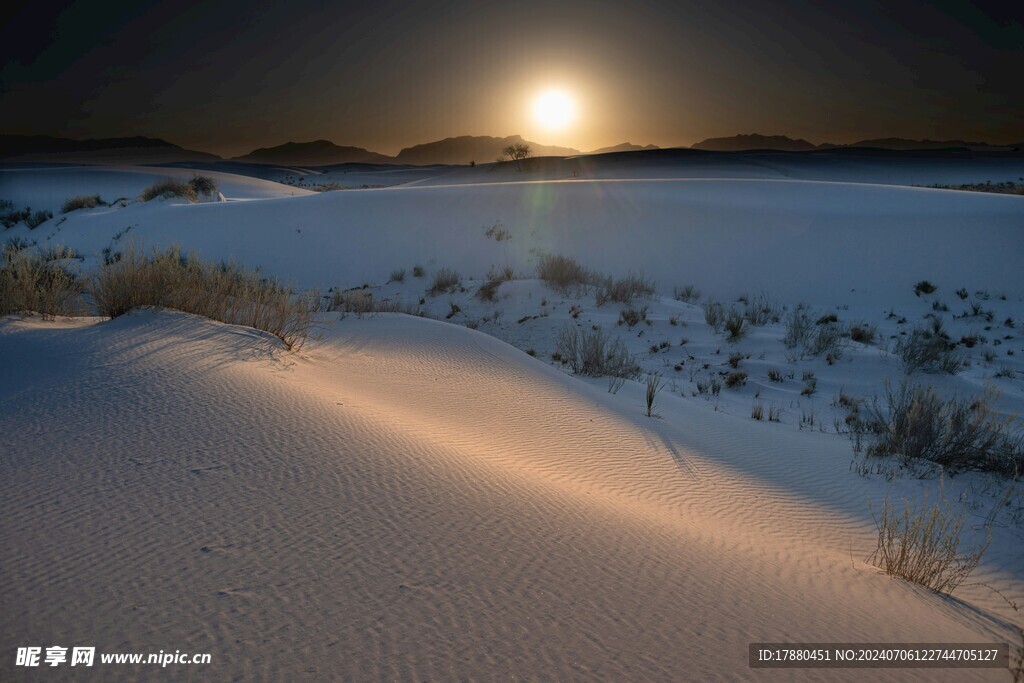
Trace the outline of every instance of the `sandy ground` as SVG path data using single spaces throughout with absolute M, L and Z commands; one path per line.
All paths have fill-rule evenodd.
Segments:
M 874 533 L 858 498 L 874 483 L 846 474 L 848 454 L 836 443 L 790 432 L 759 444 L 749 421 L 703 413 L 695 420 L 682 401 L 665 405 L 674 420 L 641 417 L 634 398 L 585 385 L 486 335 L 438 322 L 397 315 L 340 321 L 299 357 L 283 353 L 257 333 L 176 313 L 142 312 L 106 323 L 55 324 L 7 319 L 0 328 L 0 413 L 3 540 L 0 635 L 6 649 L 22 644 L 95 644 L 100 652 L 188 650 L 213 653 L 213 665 L 174 668 L 174 679 L 463 679 L 494 678 L 696 680 L 750 678 L 745 651 L 751 641 L 985 641 L 1001 637 L 1006 626 L 985 613 L 889 579 L 861 561 Z M 1003 680 L 1005 672 L 873 671 L 872 677 L 894 680 Z M 762 672 L 764 678 L 859 679 L 854 671 Z M 144 666 L 105 667 L 104 680 L 152 676 Z M 1020 575 L 995 577 L 1020 600 Z

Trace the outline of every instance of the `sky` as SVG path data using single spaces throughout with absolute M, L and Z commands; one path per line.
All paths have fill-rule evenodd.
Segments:
M 458 135 L 520 135 L 534 142 L 588 150 L 625 142 L 673 147 L 740 133 L 778 134 L 836 144 L 877 137 L 960 139 L 1007 143 L 1024 141 L 1024 2 L 909 2 L 872 0 L 821 2 L 642 0 L 391 1 L 188 2 L 107 1 L 37 2 L 17 4 L 0 29 L 0 132 L 83 138 L 145 135 L 228 157 L 290 141 L 322 139 L 393 155 L 406 146 Z M 535 98 L 553 89 L 572 104 L 559 126 L 534 114 Z

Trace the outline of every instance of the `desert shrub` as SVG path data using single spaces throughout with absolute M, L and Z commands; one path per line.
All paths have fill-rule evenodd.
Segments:
M 720 331 L 725 317 L 725 310 L 721 303 L 715 302 L 708 302 L 704 309 L 706 323 L 717 332 Z
M 767 372 L 767 376 L 770 381 L 777 383 L 781 383 L 783 380 L 783 374 L 779 369 L 775 368 L 770 368 Z
M 727 388 L 733 388 L 742 386 L 746 383 L 747 373 L 743 371 L 731 371 L 725 376 L 724 383 Z
M 942 497 L 940 489 L 939 500 L 929 503 L 926 491 L 920 503 L 905 501 L 901 513 L 887 496 L 875 520 L 878 531 L 877 547 L 867 560 L 888 574 L 913 582 L 940 593 L 949 594 L 966 579 L 977 566 L 991 539 L 990 528 L 984 540 L 977 543 L 964 554 L 960 553 L 961 537 L 968 518 L 963 508 L 956 509 Z
M 260 277 L 259 272 L 230 264 L 207 261 L 184 255 L 176 246 L 147 255 L 130 244 L 116 262 L 102 264 L 89 282 L 88 290 L 100 315 L 116 317 L 138 307 L 164 307 L 195 314 L 230 324 L 246 325 L 269 333 L 279 338 L 291 350 L 299 349 L 308 337 L 313 315 L 318 306 L 318 297 L 301 295 L 275 280 Z
M 503 282 L 511 280 L 515 278 L 515 274 L 514 269 L 510 266 L 506 266 L 501 270 L 492 270 L 487 273 L 488 279 L 478 290 L 477 297 L 484 301 L 495 301 L 498 289 Z M 572 317 L 577 317 L 577 314 Z
M 832 312 L 824 315 L 818 318 L 815 322 L 816 325 L 821 325 L 838 322 L 838 317 L 836 313 Z
M 171 178 L 167 178 L 157 182 L 143 190 L 141 197 L 145 201 L 150 201 L 157 198 L 184 198 L 191 202 L 197 201 L 198 197 L 196 192 L 190 183 L 182 182 Z
M 850 325 L 848 332 L 852 340 L 864 344 L 873 344 L 877 332 L 877 327 L 864 322 L 858 322 Z
M 61 212 L 65 214 L 80 209 L 90 209 L 99 206 L 104 206 L 105 204 L 99 195 L 81 195 L 72 197 L 65 201 L 62 207 Z
M 630 273 L 626 276 L 616 280 L 610 277 L 597 280 L 595 294 L 596 304 L 600 306 L 609 301 L 627 304 L 631 303 L 634 298 L 646 299 L 652 296 L 654 292 L 653 282 L 647 279 L 643 274 Z
M 218 191 L 218 187 L 216 181 L 209 176 L 195 175 L 189 180 L 189 184 L 195 196 L 213 197 Z
M 724 317 L 722 324 L 727 334 L 728 341 L 737 341 L 744 337 L 748 330 L 747 320 L 742 312 L 734 307 L 730 307 Z
M 459 285 L 460 279 L 458 273 L 452 269 L 446 268 L 441 268 L 435 274 L 429 292 L 432 296 L 444 292 L 450 292 Z
M 620 311 L 618 324 L 626 324 L 629 329 L 647 319 L 647 314 L 648 308 L 645 306 L 638 310 L 631 308 L 627 308 Z
M 567 363 L 575 374 L 593 376 L 636 377 L 641 370 L 629 354 L 624 344 L 619 338 L 610 339 L 599 326 L 588 332 L 571 325 L 564 328 L 556 342 L 556 353 L 562 362 Z
M 646 415 L 649 417 L 661 417 L 653 412 L 653 408 L 656 396 L 663 386 L 662 377 L 656 373 L 649 373 L 646 378 L 646 389 L 645 393 L 646 407 Z
M 408 315 L 423 316 L 423 311 L 417 306 L 403 303 L 400 299 L 376 298 L 370 289 L 366 288 L 343 290 L 336 290 L 328 301 L 325 308 L 330 312 L 339 312 L 359 316 L 376 313 L 403 313 Z
M 962 300 L 966 300 L 970 294 L 966 288 L 961 287 L 960 289 L 956 290 L 955 294 Z
M 764 409 L 763 405 L 759 400 L 753 404 L 751 414 L 751 418 L 759 421 L 763 420 L 764 414 Z
M 674 288 L 674 299 L 688 303 L 694 303 L 700 299 L 702 292 L 692 284 L 688 284 L 682 287 L 678 287 Z
M 933 294 L 938 288 L 927 280 L 923 280 L 916 283 L 914 287 L 914 294 L 919 297 L 923 294 Z
M 812 333 L 813 329 L 813 322 L 805 305 L 801 304 L 794 308 L 785 319 L 785 334 L 783 338 L 783 342 L 786 348 L 793 348 L 804 345 L 806 341 Z
M 420 278 L 425 275 L 425 271 L 422 265 L 417 264 L 412 268 L 412 273 L 413 277 Z
M 406 275 L 406 271 L 402 268 L 391 270 L 389 282 L 395 282 L 400 283 L 404 282 Z
M 582 286 L 588 284 L 592 279 L 591 273 L 572 258 L 560 255 L 542 254 L 539 260 L 537 268 L 538 277 L 551 287 L 560 291 L 565 291 L 575 286 Z
M 360 288 L 348 290 L 335 290 L 326 309 L 331 312 L 353 313 L 358 315 L 375 311 L 375 300 L 372 290 Z
M 81 295 L 82 287 L 76 274 L 61 262 L 72 256 L 56 247 L 50 250 L 49 258 L 41 252 L 8 243 L 0 256 L 0 316 L 12 313 L 35 312 L 48 319 L 58 316 L 72 316 L 85 312 Z
M 838 357 L 840 352 L 844 330 L 841 324 L 832 320 L 832 316 L 827 316 L 814 320 L 805 306 L 801 305 L 791 311 L 785 320 L 785 334 L 782 341 L 786 347 L 792 349 L 798 349 L 797 357 L 818 356 L 828 353 L 833 359 Z
M 762 293 L 752 300 L 746 302 L 743 316 L 750 325 L 757 326 L 762 326 L 772 323 L 778 323 L 781 319 L 781 311 L 779 306 L 768 298 L 766 294 Z
M 896 456 L 906 463 L 919 460 L 938 464 L 951 474 L 967 470 L 996 472 L 1011 476 L 1024 471 L 1024 438 L 1015 433 L 1015 418 L 1000 416 L 992 405 L 998 393 L 990 387 L 980 398 L 969 400 L 956 397 L 945 399 L 932 388 L 903 382 L 897 390 L 887 386 L 883 405 L 877 398 L 865 405 L 858 420 L 850 426 L 858 440 L 864 438 L 869 442 L 865 452 L 870 456 Z
M 7 229 L 14 227 L 17 223 L 25 221 L 31 217 L 31 208 L 15 209 L 13 202 L 9 200 L 0 200 L 0 223 Z
M 52 212 L 45 210 L 40 210 L 33 213 L 26 218 L 24 220 L 29 229 L 32 230 L 53 217 Z
M 963 368 L 964 359 L 956 350 L 956 345 L 950 341 L 942 328 L 941 319 L 935 319 L 930 329 L 924 328 L 916 328 L 908 335 L 898 340 L 895 351 L 902 361 L 907 373 L 919 372 L 956 374 Z

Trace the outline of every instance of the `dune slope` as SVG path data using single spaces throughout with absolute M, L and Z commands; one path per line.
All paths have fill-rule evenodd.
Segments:
M 497 678 L 676 680 L 748 677 L 746 645 L 755 640 L 880 641 L 985 641 L 1002 633 L 972 610 L 888 579 L 859 561 L 872 535 L 869 521 L 847 509 L 860 483 L 830 506 L 803 492 L 806 467 L 789 482 L 783 472 L 748 474 L 739 466 L 792 448 L 793 463 L 828 462 L 827 445 L 782 437 L 765 451 L 733 417 L 649 421 L 627 391 L 617 397 L 570 378 L 485 335 L 442 323 L 399 316 L 340 321 L 301 356 L 282 354 L 257 333 L 180 314 L 140 312 L 108 322 L 48 323 L 7 319 L 0 324 L 0 482 L 0 539 L 7 549 L 0 559 L 0 640 L 8 651 L 23 644 L 95 644 L 100 652 L 175 650 L 213 653 L 211 666 L 175 669 L 175 678 L 366 679 L 439 680 Z M 997 680 L 1003 671 L 875 671 L 878 679 Z M 106 679 L 144 675 L 142 667 L 107 667 Z M 838 672 L 812 669 L 799 677 L 835 680 Z M 822 482 L 835 477 L 829 464 L 819 471 Z

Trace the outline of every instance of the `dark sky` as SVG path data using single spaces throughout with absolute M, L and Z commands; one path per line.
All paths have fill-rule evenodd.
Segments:
M 627 141 L 665 146 L 689 144 L 707 137 L 757 132 L 839 143 L 884 136 L 1017 142 L 1024 138 L 1024 2 L 994 2 L 814 2 L 647 0 L 364 1 L 350 2 L 154 2 L 32 2 L 14 10 L 0 30 L 0 131 L 65 137 L 157 136 L 190 148 L 231 155 L 292 140 L 327 139 L 392 154 L 404 146 L 455 135 L 521 135 L 536 142 L 588 149 Z M 573 94 L 579 111 L 574 124 L 557 133 L 538 126 L 530 114 L 530 98 L 551 85 Z

